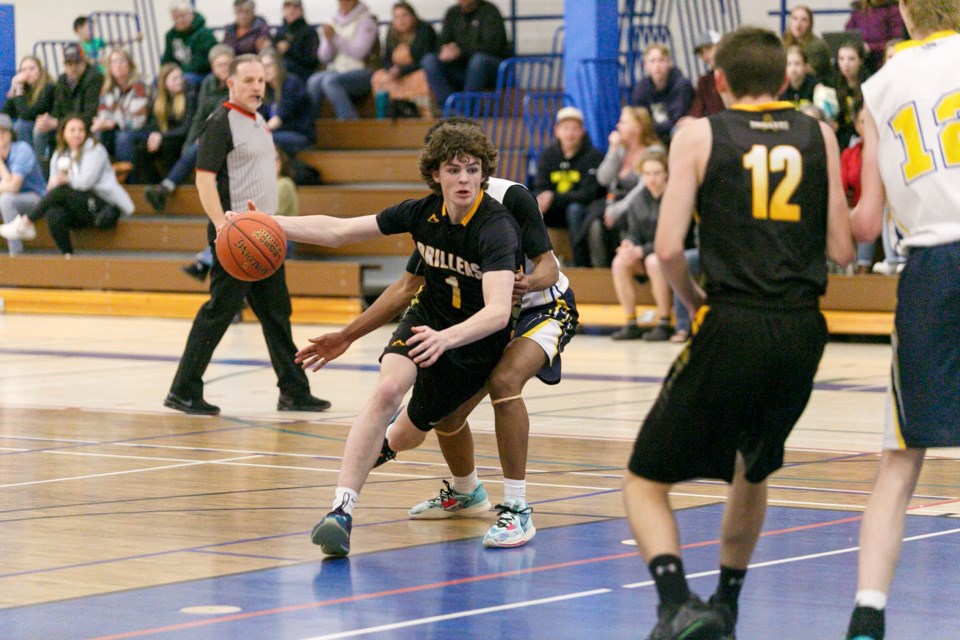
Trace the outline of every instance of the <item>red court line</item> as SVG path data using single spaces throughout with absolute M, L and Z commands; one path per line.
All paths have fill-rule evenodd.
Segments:
M 202 620 L 97 637 L 90 640 L 120 640 L 158 634 L 247 619 L 367 600 L 484 581 L 522 574 L 530 574 L 601 562 L 619 560 L 636 556 L 636 550 L 623 553 L 553 564 L 539 567 L 502 572 L 377 592 L 328 600 L 237 614 Z M 828 521 L 762 532 L 760 537 L 769 537 L 854 522 L 863 519 L 862 514 Z M 910 511 L 956 503 L 960 503 L 960 498 L 909 507 L 906 511 Z M 719 544 L 719 539 L 683 544 L 682 549 L 699 548 Z

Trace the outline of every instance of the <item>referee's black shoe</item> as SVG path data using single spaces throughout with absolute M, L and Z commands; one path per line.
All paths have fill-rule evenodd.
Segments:
M 281 394 L 278 401 L 277 410 L 282 411 L 299 411 L 318 412 L 328 410 L 331 406 L 331 402 L 317 398 L 309 394 L 301 396 L 289 396 L 285 394 Z
M 201 398 L 189 400 L 182 398 L 171 392 L 166 398 L 163 403 L 166 407 L 194 415 L 218 415 L 220 412 L 220 408 L 207 402 Z

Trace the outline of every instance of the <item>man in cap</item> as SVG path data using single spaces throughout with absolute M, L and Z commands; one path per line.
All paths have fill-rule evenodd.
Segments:
M 574 266 L 589 266 L 589 255 L 585 246 L 577 247 L 574 239 L 581 235 L 581 229 L 587 216 L 586 208 L 589 203 L 602 197 L 603 191 L 596 179 L 596 171 L 603 158 L 602 154 L 595 148 L 585 130 L 582 112 L 575 107 L 568 106 L 558 110 L 554 129 L 555 143 L 544 150 L 538 162 L 537 174 L 534 192 L 547 227 L 568 229 L 573 249 Z
M 50 113 L 38 116 L 35 122 L 34 147 L 41 168 L 45 170 L 49 157 L 50 142 L 59 125 L 60 119 L 69 114 L 77 114 L 89 125 L 96 115 L 99 103 L 100 93 L 104 78 L 96 68 L 89 65 L 78 43 L 70 43 L 64 46 L 64 59 L 65 71 L 58 79 L 54 88 L 53 106 Z

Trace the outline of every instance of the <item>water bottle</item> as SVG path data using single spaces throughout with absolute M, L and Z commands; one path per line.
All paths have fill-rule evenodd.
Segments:
M 387 117 L 387 109 L 389 101 L 389 94 L 385 91 L 378 91 L 375 96 L 375 101 L 376 119 L 383 119 Z

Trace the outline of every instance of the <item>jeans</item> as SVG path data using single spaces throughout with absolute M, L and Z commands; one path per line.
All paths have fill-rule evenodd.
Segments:
M 337 119 L 355 119 L 359 117 L 351 100 L 367 96 L 371 91 L 370 81 L 373 72 L 363 69 L 346 72 L 326 71 L 317 72 L 310 77 L 307 83 L 307 91 L 314 106 L 314 112 L 318 117 L 324 97 L 329 100 Z
M 33 192 L 26 192 L 10 193 L 9 192 L 0 194 L 0 212 L 4 223 L 10 222 L 22 215 L 28 215 L 36 209 L 42 197 L 38 194 Z M 16 255 L 23 252 L 23 242 L 20 240 L 7 240 L 9 255 Z
M 497 74 L 501 59 L 485 53 L 478 53 L 473 54 L 466 63 L 461 59 L 450 62 L 441 62 L 435 53 L 426 54 L 421 61 L 421 65 L 427 76 L 429 85 L 441 108 L 451 93 L 458 91 L 473 92 L 489 90 L 496 86 Z
M 308 136 L 302 133 L 293 131 L 273 131 L 273 138 L 275 145 L 284 151 L 289 158 L 294 158 L 298 152 L 309 147 L 312 143 Z
M 875 242 L 872 241 L 868 242 L 856 242 L 856 265 L 859 267 L 870 267 L 873 263 Z
M 674 304 L 675 326 L 677 331 L 686 331 L 689 333 L 691 329 L 691 319 L 686 307 L 677 295 L 674 295 Z M 687 261 L 690 273 L 696 278 L 699 274 L 700 270 L 699 255 L 699 248 L 684 250 L 684 256 Z
M 189 175 L 196 165 L 199 147 L 197 142 L 194 142 L 184 148 L 181 157 L 173 166 L 165 178 L 175 185 L 181 184 Z
M 25 142 L 33 147 L 33 139 L 34 121 L 18 119 L 14 121 L 13 130 L 16 136 L 16 140 Z
M 575 202 L 568 205 L 566 209 L 565 214 L 568 232 L 570 237 L 573 256 L 573 266 L 578 267 L 590 267 L 590 255 L 584 242 L 576 242 L 575 239 L 581 237 L 585 230 L 581 229 L 587 220 L 589 214 L 585 205 Z

